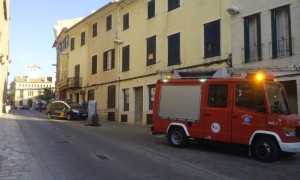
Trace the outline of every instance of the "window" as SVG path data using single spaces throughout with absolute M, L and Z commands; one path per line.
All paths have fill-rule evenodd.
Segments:
M 7 6 L 6 0 L 3 1 L 3 6 L 4 12 L 3 10 L 4 14 L 4 18 L 7 22 L 8 19 Z
M 97 30 L 97 23 L 94 23 L 93 26 L 93 37 L 96 37 L 98 33 Z
M 72 52 L 75 48 L 75 38 L 71 38 L 71 50 Z
M 235 102 L 236 106 L 238 107 L 250 109 L 254 109 L 260 107 L 258 106 L 264 107 L 264 95 L 263 88 L 259 88 L 256 86 L 252 86 L 248 83 L 244 83 L 242 84 L 238 84 L 236 85 Z
M 244 32 L 245 42 L 244 40 L 245 46 L 244 50 L 245 54 L 245 63 L 250 62 L 258 60 L 261 60 L 261 41 L 260 14 L 256 14 L 245 18 L 244 21 Z
M 228 86 L 227 84 L 211 84 L 210 86 L 209 84 L 208 101 L 208 106 L 211 107 L 226 107 L 227 105 Z
M 149 108 L 148 106 L 149 110 L 151 110 L 153 109 L 153 104 L 155 95 L 155 91 L 156 87 L 155 85 L 149 85 L 148 87 L 149 93 L 148 97 L 149 95 Z
M 168 66 L 180 64 L 180 33 L 176 33 L 178 34 L 170 35 L 168 38 Z
M 115 108 L 116 92 L 116 86 L 114 85 L 110 86 L 108 86 L 108 102 L 107 100 L 108 104 L 108 108 Z
M 81 46 L 85 45 L 85 32 L 82 32 L 81 35 Z
M 152 0 L 148 1 L 148 19 L 149 19 L 155 16 L 155 0 Z
M 24 96 L 24 90 L 20 90 L 20 98 L 23 98 Z
M 107 16 L 106 21 L 106 31 L 108 31 L 112 29 L 112 15 L 108 15 L 110 16 Z
M 74 70 L 75 74 L 74 79 L 74 86 L 76 87 L 80 87 L 81 86 L 80 79 L 80 64 L 76 64 L 78 65 L 75 65 L 75 69 Z
M 168 11 L 170 11 L 179 7 L 180 7 L 180 0 L 168 0 Z
M 123 89 L 123 98 L 124 102 L 123 105 L 124 111 L 129 111 L 129 89 L 127 88 L 128 89 Z
M 88 100 L 94 100 L 94 90 L 88 90 Z
M 97 74 L 97 55 L 96 55 L 92 57 L 92 75 Z
M 125 30 L 129 28 L 129 13 L 128 13 L 124 15 L 123 16 L 123 30 Z
M 205 51 L 204 49 L 205 54 L 205 58 L 208 58 L 221 55 L 220 54 L 220 20 L 219 20 L 205 24 L 204 25 L 204 43 Z
M 291 56 L 292 54 L 292 48 L 291 27 L 290 9 L 289 5 L 282 7 L 278 8 L 271 11 L 272 35 L 272 54 L 273 58 L 275 58 L 283 56 Z
M 122 72 L 129 71 L 130 61 L 130 46 L 125 46 L 124 48 L 123 46 L 122 53 Z
M 114 69 L 115 55 L 115 50 L 113 49 L 105 52 L 104 51 L 103 58 L 103 69 L 104 71 L 112 69 Z
M 146 62 L 147 66 L 157 63 L 156 62 L 156 36 L 153 36 L 147 39 L 147 56 L 146 54 L 147 58 L 146 56 L 147 60 L 147 64 Z

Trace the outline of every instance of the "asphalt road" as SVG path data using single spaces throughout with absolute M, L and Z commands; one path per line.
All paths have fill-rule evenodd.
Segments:
M 25 138 L 35 159 L 36 164 L 44 179 L 74 180 L 77 179 L 173 179 L 220 179 L 298 179 L 300 171 L 300 154 L 290 157 L 282 157 L 278 160 L 272 163 L 263 163 L 255 160 L 247 156 L 247 151 L 236 148 L 232 146 L 223 145 L 193 144 L 187 148 L 181 149 L 171 147 L 164 138 L 151 135 L 149 126 L 123 124 L 114 122 L 100 121 L 102 126 L 94 127 L 84 125 L 85 121 L 70 121 L 53 119 L 49 120 L 45 115 L 37 111 L 31 110 L 15 110 L 13 113 L 21 132 Z

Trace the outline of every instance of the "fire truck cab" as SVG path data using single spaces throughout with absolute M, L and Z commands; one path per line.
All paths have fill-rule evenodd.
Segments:
M 175 147 L 184 147 L 188 144 L 190 139 L 198 139 L 244 145 L 249 146 L 249 154 L 260 161 L 269 162 L 276 160 L 281 153 L 289 154 L 291 155 L 300 151 L 300 117 L 291 113 L 289 103 L 283 85 L 275 81 L 274 77 L 270 74 L 261 72 L 249 73 L 243 77 L 228 77 L 228 73 L 226 70 L 227 77 L 224 77 L 224 70 L 222 69 L 215 73 L 209 78 L 202 73 L 198 73 L 196 78 L 195 73 L 181 72 L 187 76 L 183 78 L 162 79 L 157 81 L 156 88 L 153 112 L 153 125 L 151 128 L 152 134 L 165 134 L 170 144 Z

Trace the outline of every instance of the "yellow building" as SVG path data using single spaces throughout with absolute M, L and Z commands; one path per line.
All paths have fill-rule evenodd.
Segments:
M 4 109 L 7 98 L 7 87 L 8 81 L 7 83 L 8 70 L 8 66 L 10 62 L 9 55 L 9 29 L 10 19 L 9 14 L 10 0 L 3 0 L 1 4 L 0 11 L 0 109 L 1 107 L 0 114 L 5 111 L 4 110 Z
M 12 93 L 14 105 L 19 108 L 23 106 L 24 105 L 29 105 L 30 108 L 33 108 L 36 103 L 36 102 L 41 101 L 38 97 L 44 93 L 44 89 L 51 89 L 54 93 L 55 83 L 55 74 L 51 77 L 44 77 L 40 76 L 40 67 L 39 67 L 35 65 L 31 65 L 33 66 L 28 66 L 28 75 L 26 76 L 18 76 L 14 77 L 14 81 L 11 83 L 11 87 L 10 89 Z
M 229 0 L 192 1 L 176 0 L 122 0 L 113 1 L 84 19 L 70 29 L 66 35 L 75 37 L 75 49 L 68 48 L 64 53 L 68 54 L 69 77 L 73 77 L 76 64 L 80 63 L 80 76 L 84 79 L 78 92 L 82 92 L 81 100 L 98 100 L 98 115 L 102 119 L 120 122 L 151 124 L 152 116 L 153 97 L 155 88 L 155 84 L 159 76 L 158 71 L 166 71 L 170 72 L 174 70 L 215 68 L 231 66 L 230 16 L 226 11 L 229 5 Z M 86 48 L 78 47 L 80 35 L 86 29 Z M 69 98 L 77 100 L 78 95 L 73 95 Z
M 56 99 L 66 99 L 66 96 L 68 88 L 68 84 L 69 80 L 71 82 L 74 77 L 70 76 L 69 75 L 69 55 L 68 50 L 70 38 L 68 33 L 68 29 L 72 27 L 75 24 L 82 20 L 84 18 L 75 18 L 73 19 L 63 20 L 58 22 L 53 28 L 55 37 L 55 41 L 53 47 L 56 47 L 57 51 L 56 70 L 56 78 L 57 80 L 55 84 L 56 90 Z M 76 85 L 74 83 L 70 85 L 73 87 Z M 72 40 L 75 37 L 71 37 Z

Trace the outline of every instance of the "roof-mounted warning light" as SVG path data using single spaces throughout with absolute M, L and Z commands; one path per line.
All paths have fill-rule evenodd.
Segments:
M 263 81 L 265 80 L 270 81 L 274 81 L 274 75 L 270 73 L 261 72 L 257 72 L 253 73 L 255 72 L 250 72 L 249 74 L 248 72 L 246 78 L 250 79 L 254 79 L 259 81 Z

